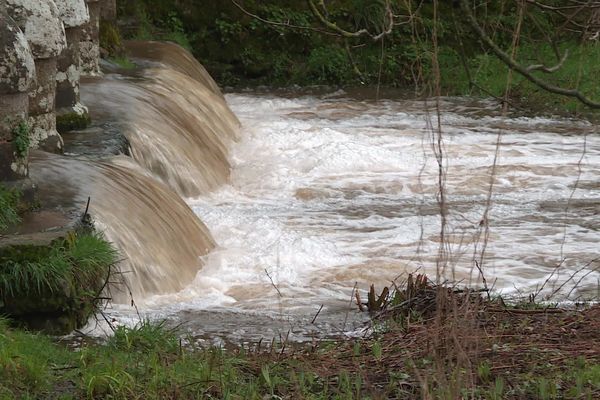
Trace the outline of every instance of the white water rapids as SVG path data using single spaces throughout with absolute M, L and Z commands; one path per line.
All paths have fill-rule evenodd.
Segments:
M 197 334 L 234 340 L 268 338 L 290 332 L 299 341 L 316 334 L 325 336 L 355 329 L 357 316 L 353 306 L 348 320 L 347 311 L 354 285 L 365 290 L 373 282 L 378 289 L 411 272 L 425 273 L 435 279 L 440 227 L 437 161 L 433 152 L 431 126 L 437 126 L 434 104 L 417 101 L 361 101 L 340 92 L 331 95 L 295 97 L 248 93 L 226 95 L 227 102 L 242 122 L 241 141 L 231 148 L 231 182 L 208 195 L 187 201 L 211 231 L 218 247 L 206 257 L 205 265 L 188 287 L 178 293 L 147 298 L 140 308 L 149 315 L 183 321 Z M 458 283 L 482 285 L 473 261 L 479 259 L 484 244 L 482 224 L 499 133 L 500 143 L 489 218 L 490 233 L 482 268 L 488 284 L 503 294 L 532 293 L 556 270 L 553 278 L 548 281 L 546 294 L 552 292 L 574 273 L 572 283 L 579 282 L 579 288 L 569 294 L 572 284 L 565 284 L 561 298 L 596 295 L 600 274 L 597 259 L 600 240 L 600 139 L 592 124 L 575 120 L 542 118 L 502 117 L 495 104 L 464 99 L 445 99 L 440 102 L 448 214 L 447 237 L 449 259 L 444 278 Z M 116 320 L 130 318 L 132 312 L 117 308 L 110 313 Z M 312 319 L 322 303 L 325 307 L 313 325 Z

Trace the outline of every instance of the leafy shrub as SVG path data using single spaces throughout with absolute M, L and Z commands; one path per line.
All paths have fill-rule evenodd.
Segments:
M 318 83 L 333 83 L 338 84 L 347 81 L 353 74 L 348 57 L 343 48 L 332 46 L 327 46 L 323 47 L 318 47 L 312 50 L 308 58 L 307 64 L 309 76 Z

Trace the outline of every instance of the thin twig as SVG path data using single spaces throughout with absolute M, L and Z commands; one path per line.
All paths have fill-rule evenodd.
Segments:
M 275 289 L 277 291 L 278 295 L 280 298 L 283 297 L 281 292 L 274 282 L 271 276 L 266 268 L 264 270 L 266 274 L 269 279 L 271 284 Z

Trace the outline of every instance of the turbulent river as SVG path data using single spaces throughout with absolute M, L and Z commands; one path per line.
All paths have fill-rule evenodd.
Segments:
M 227 94 L 226 100 L 242 124 L 241 139 L 230 151 L 231 182 L 208 194 L 186 200 L 212 233 L 218 246 L 204 258 L 205 265 L 188 286 L 178 293 L 151 297 L 140 304 L 140 313 L 181 323 L 200 339 L 234 342 L 285 337 L 296 340 L 356 333 L 364 319 L 349 302 L 355 286 L 363 291 L 372 283 L 380 289 L 414 271 L 436 277 L 440 244 L 439 168 L 432 144 L 437 121 L 434 102 L 394 100 L 366 101 L 341 91 L 324 95 L 299 96 L 250 93 Z M 530 294 L 545 284 L 545 294 L 560 290 L 556 298 L 575 300 L 596 295 L 600 277 L 597 259 L 600 240 L 600 139 L 593 125 L 579 120 L 503 116 L 496 103 L 448 97 L 440 101 L 447 218 L 443 280 L 482 286 L 481 275 L 474 262 L 480 265 L 488 285 L 506 295 Z M 135 320 L 134 312 L 117 305 L 108 312 L 117 321 Z M 491 187 L 492 196 L 487 217 L 489 228 L 488 238 L 483 220 Z M 497 147 L 497 161 L 491 181 Z

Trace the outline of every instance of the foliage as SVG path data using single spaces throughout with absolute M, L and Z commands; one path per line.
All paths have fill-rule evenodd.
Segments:
M 484 49 L 461 13 L 457 2 L 437 2 L 437 18 L 434 14 L 434 2 L 390 2 L 397 20 L 393 32 L 382 41 L 375 42 L 368 38 L 343 39 L 326 33 L 304 2 L 289 0 L 243 1 L 244 12 L 230 2 L 206 3 L 138 0 L 120 3 L 120 16 L 137 19 L 136 32 L 127 32 L 127 37 L 169 39 L 187 46 L 221 84 L 286 86 L 293 85 L 379 85 L 414 88 L 417 94 L 431 94 L 433 83 L 433 34 L 438 37 L 438 57 L 442 73 L 441 90 L 446 95 L 503 96 L 506 84 L 507 68 Z M 571 54 L 563 68 L 548 78 L 551 82 L 568 87 L 578 87 L 592 98 L 597 98 L 597 86 L 590 78 L 597 69 L 598 44 L 594 42 L 583 43 L 580 36 L 563 27 L 565 22 L 558 14 L 528 4 L 520 32 L 518 57 L 520 61 L 534 60 L 550 66 L 556 62 L 555 50 L 571 49 Z M 326 3 L 328 18 L 342 28 L 351 31 L 366 29 L 374 34 L 382 31 L 386 4 L 385 0 L 333 0 Z M 518 2 L 506 0 L 494 1 L 475 1 L 478 22 L 502 49 L 510 49 L 518 20 Z M 577 102 L 547 94 L 515 74 L 512 84 L 512 101 L 529 105 L 535 109 L 550 105 L 558 110 L 571 112 L 581 110 Z M 558 0 L 547 4 L 561 5 Z
M 220 18 L 215 21 L 215 27 L 218 33 L 219 33 L 220 39 L 223 44 L 226 44 L 238 37 L 242 31 L 242 26 L 239 22 L 233 21 L 229 21 L 226 19 L 222 19 Z
M 25 121 L 21 121 L 13 130 L 13 141 L 14 149 L 18 157 L 22 158 L 27 156 L 28 151 L 30 146 L 30 142 L 29 133 L 30 129 L 28 125 Z
M 383 23 L 385 15 L 385 0 L 352 0 L 350 3 L 348 12 L 352 17 L 354 24 L 354 30 L 366 29 L 375 33 L 381 33 L 384 29 Z
M 20 222 L 20 218 L 18 214 L 19 204 L 21 194 L 18 190 L 6 188 L 4 185 L 0 184 L 0 232 L 6 230 L 7 228 Z
M 481 54 L 467 60 L 468 73 L 463 65 L 457 52 L 443 52 L 440 58 L 442 79 L 445 84 L 445 92 L 450 94 L 457 93 L 475 95 L 502 97 L 506 88 L 507 77 L 509 72 L 508 68 L 494 56 L 487 54 Z M 560 69 L 552 74 L 545 74 L 544 78 L 553 83 L 566 87 L 577 88 L 591 98 L 600 98 L 600 88 L 588 77 L 597 75 L 600 71 L 600 66 L 596 61 L 600 56 L 600 45 L 596 43 L 579 44 L 572 42 L 566 42 L 559 45 L 558 49 L 561 53 L 570 50 L 570 54 Z M 583 111 L 583 107 L 578 101 L 569 98 L 554 96 L 534 85 L 517 74 L 513 74 L 511 89 L 511 100 L 521 106 L 525 107 L 542 108 L 550 112 Z M 518 60 L 526 65 L 538 64 L 553 65 L 558 62 L 554 48 L 547 44 L 536 45 L 524 44 L 519 49 Z
M 107 52 L 109 57 L 115 57 L 123 54 L 123 45 L 120 31 L 117 25 L 116 25 L 110 21 L 103 20 L 100 22 L 99 39 L 100 43 L 100 47 Z
M 342 48 L 332 46 L 316 47 L 311 52 L 307 61 L 307 68 L 310 81 L 320 84 L 326 84 L 328 83 L 339 84 L 350 81 L 353 73 L 349 64 L 347 56 Z
M 170 12 L 165 20 L 161 24 L 165 31 L 157 35 L 158 39 L 174 42 L 187 49 L 192 50 L 190 39 L 185 31 L 183 23 L 179 17 L 176 12 Z
M 140 1 L 134 1 L 130 2 L 120 2 L 118 5 L 118 15 L 132 17 L 137 21 L 133 28 L 127 27 L 123 33 L 126 38 L 131 38 L 139 40 L 162 40 L 174 42 L 189 50 L 193 49 L 189 40 L 196 34 L 190 35 L 187 33 L 179 12 L 171 2 L 161 1 L 148 2 Z

